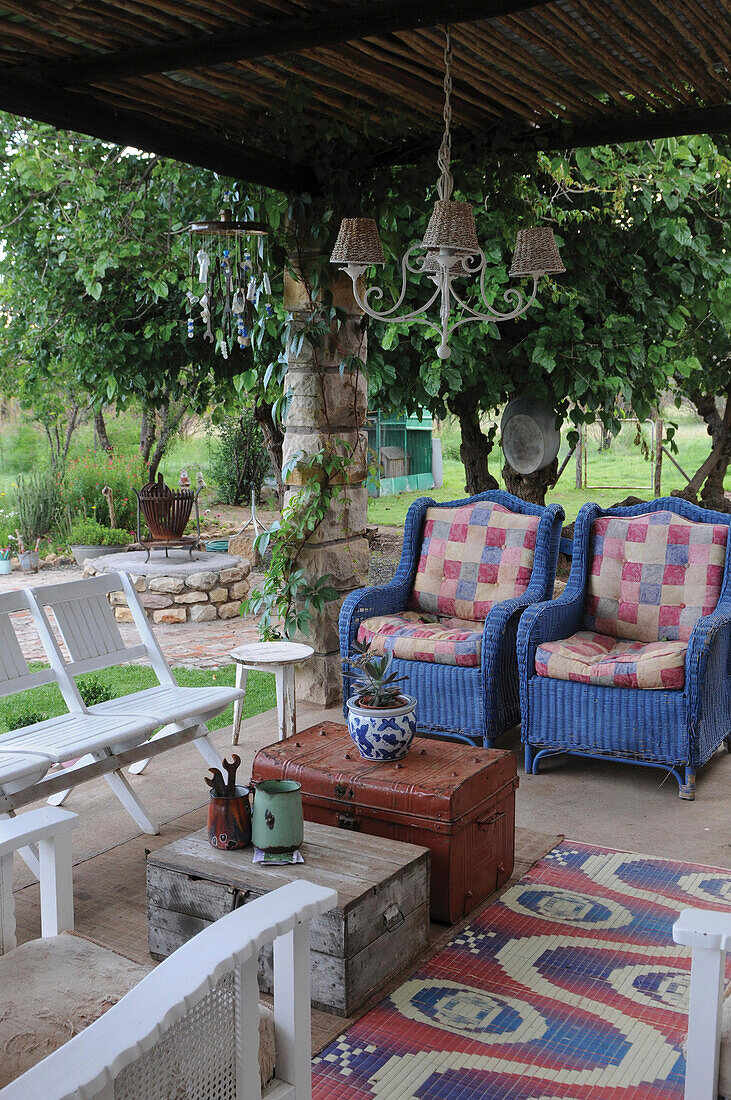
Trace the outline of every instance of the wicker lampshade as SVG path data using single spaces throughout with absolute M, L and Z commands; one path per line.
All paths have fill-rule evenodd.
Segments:
M 455 251 L 471 254 L 477 253 L 479 249 L 473 211 L 470 204 L 445 199 L 435 201 L 435 206 L 422 242 L 423 247 L 430 249 L 449 248 Z
M 345 264 L 351 263 L 369 265 L 386 263 L 375 219 L 365 218 L 346 218 L 342 220 L 338 236 L 329 262 Z
M 560 257 L 552 229 L 547 227 L 540 227 L 520 230 L 517 235 L 515 250 L 510 272 L 510 276 L 530 276 L 550 273 L 555 274 L 563 273 L 565 269 Z

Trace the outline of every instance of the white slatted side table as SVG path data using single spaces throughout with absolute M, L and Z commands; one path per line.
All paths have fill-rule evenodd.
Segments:
M 249 669 L 275 674 L 276 683 L 279 740 L 296 733 L 295 666 L 311 657 L 315 650 L 308 645 L 283 641 L 273 641 L 246 644 L 231 651 L 231 658 L 236 664 L 236 687 L 245 690 Z M 235 701 L 233 721 L 233 744 L 238 744 L 243 710 L 243 698 Z

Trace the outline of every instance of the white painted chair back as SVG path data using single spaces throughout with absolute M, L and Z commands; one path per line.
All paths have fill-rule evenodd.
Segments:
M 311 1100 L 311 1037 L 309 920 L 335 907 L 338 894 L 301 879 L 253 901 L 218 920 L 178 949 L 97 1021 L 0 1092 L 0 1100 L 29 1100 L 30 1096 L 51 1100 L 151 1100 L 262 1100 L 258 1064 L 259 1021 L 257 968 L 260 947 L 274 942 L 274 1011 L 276 1038 L 276 1078 L 266 1091 L 267 1100 Z
M 33 590 L 29 597 L 39 628 L 43 626 L 50 632 L 49 658 L 55 667 L 60 661 L 65 672 L 73 678 L 84 673 L 120 665 L 146 657 L 161 683 L 175 684 L 175 680 L 154 634 L 132 583 L 125 573 L 113 573 L 79 581 L 66 582 Z M 141 640 L 141 644 L 126 646 L 108 598 L 113 592 L 122 592 L 125 596 Z M 52 632 L 47 611 L 51 610 L 70 658 L 66 659 Z
M 0 595 L 0 697 L 14 694 L 57 681 L 53 669 L 31 672 L 20 646 L 11 617 L 12 613 L 25 612 L 32 610 L 27 589 Z

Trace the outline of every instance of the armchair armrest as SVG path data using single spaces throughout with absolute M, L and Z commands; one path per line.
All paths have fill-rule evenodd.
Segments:
M 340 656 L 344 659 L 350 654 L 360 623 L 368 617 L 395 613 L 406 610 L 418 562 L 424 518 L 429 507 L 436 503 L 430 498 L 419 498 L 409 508 L 404 527 L 404 537 L 400 561 L 393 579 L 386 585 L 360 588 L 350 593 L 343 602 L 339 618 Z
M 342 605 L 339 617 L 339 631 L 341 656 L 345 658 L 350 654 L 360 623 L 369 617 L 400 612 L 406 609 L 413 581 L 411 577 L 399 581 L 396 576 L 389 584 L 375 587 L 364 587 L 349 593 Z
M 584 587 L 573 587 L 569 584 L 558 599 L 536 603 L 527 608 L 520 621 L 517 638 L 518 661 L 522 676 L 529 677 L 532 673 L 536 648 L 544 641 L 552 641 L 566 637 L 580 629 L 584 603 Z
M 691 737 L 696 736 L 705 705 L 713 707 L 714 703 L 720 703 L 728 687 L 731 640 L 731 607 L 700 618 L 693 629 L 686 654 L 685 690 L 688 701 L 688 709 Z

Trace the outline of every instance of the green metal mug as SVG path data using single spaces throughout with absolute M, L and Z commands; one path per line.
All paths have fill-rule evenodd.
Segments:
M 293 780 L 264 780 L 251 788 L 254 795 L 252 815 L 252 843 L 262 851 L 274 853 L 290 853 L 300 847 L 303 841 L 304 832 L 301 785 Z

